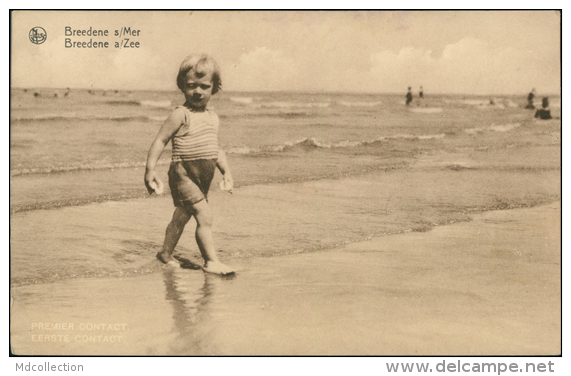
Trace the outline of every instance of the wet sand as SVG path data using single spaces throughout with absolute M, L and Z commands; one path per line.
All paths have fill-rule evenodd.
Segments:
M 561 213 L 560 201 L 538 207 L 473 214 L 473 221 L 437 227 L 427 232 L 412 232 L 381 237 L 324 252 L 271 257 L 257 257 L 227 260 L 240 271 L 235 277 L 223 278 L 205 274 L 199 270 L 166 267 L 159 273 L 136 277 L 71 280 L 12 288 L 11 345 L 15 354 L 54 355 L 555 355 L 561 353 Z

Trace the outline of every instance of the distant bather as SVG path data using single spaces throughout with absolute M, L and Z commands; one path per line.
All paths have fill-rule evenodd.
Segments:
M 534 103 L 535 89 L 532 89 L 532 90 L 528 95 L 527 99 L 528 103 L 526 106 L 526 109 L 533 109 L 535 108 Z
M 542 98 L 542 108 L 537 110 L 535 114 L 535 118 L 544 119 L 544 120 L 548 119 L 552 119 L 552 118 L 549 107 L 549 101 L 547 97 Z
M 408 87 L 408 91 L 406 95 L 406 105 L 408 105 L 412 102 L 413 98 L 411 90 L 411 87 Z

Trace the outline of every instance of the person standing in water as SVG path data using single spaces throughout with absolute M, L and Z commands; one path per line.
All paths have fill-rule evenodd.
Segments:
M 545 120 L 552 119 L 549 106 L 549 101 L 548 97 L 544 97 L 542 100 L 542 108 L 537 110 L 534 116 L 537 118 Z
M 408 87 L 408 91 L 406 95 L 406 104 L 407 106 L 412 102 L 413 98 L 411 90 L 411 87 Z
M 532 89 L 532 90 L 528 95 L 527 99 L 528 103 L 526 106 L 526 109 L 533 109 L 535 108 L 534 103 L 535 89 Z

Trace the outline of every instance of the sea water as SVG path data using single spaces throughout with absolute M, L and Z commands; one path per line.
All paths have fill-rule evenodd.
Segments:
M 222 92 L 214 96 L 208 106 L 220 116 L 220 145 L 226 150 L 235 181 L 233 195 L 217 188 L 222 176 L 216 174 L 209 196 L 214 212 L 214 239 L 221 258 L 230 265 L 237 258 L 268 257 L 301 252 L 323 252 L 372 237 L 412 231 L 427 231 L 435 226 L 469 220 L 473 211 L 529 207 L 560 199 L 560 98 L 549 98 L 555 120 L 541 121 L 533 119 L 533 111 L 525 110 L 525 95 L 496 98 L 454 95 L 431 96 L 405 107 L 403 95 L 316 93 L 256 93 Z M 162 267 L 155 259 L 174 208 L 168 190 L 162 196 L 149 196 L 142 181 L 149 146 L 166 118 L 184 99 L 180 93 L 159 91 L 12 89 L 10 107 L 10 249 L 12 286 L 81 278 L 120 277 L 158 272 Z M 189 268 L 201 263 L 191 220 L 174 253 Z M 166 147 L 156 171 L 166 185 L 171 146 Z

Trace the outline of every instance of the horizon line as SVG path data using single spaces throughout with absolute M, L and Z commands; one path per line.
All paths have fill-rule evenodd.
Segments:
M 248 90 L 225 90 L 223 89 L 219 92 L 234 93 L 292 93 L 315 94 L 349 94 L 372 95 L 405 95 L 407 91 L 405 88 L 400 92 L 388 91 L 384 92 L 364 91 L 330 90 L 315 91 L 309 90 Z M 157 92 L 178 92 L 179 88 L 167 89 L 126 89 L 106 88 L 72 87 L 41 87 L 11 86 L 9 90 L 60 90 L 101 91 L 105 92 L 109 91 L 114 92 L 151 91 Z M 476 93 L 454 92 L 428 91 L 424 90 L 424 95 L 461 95 L 484 96 L 500 95 L 509 96 L 527 95 L 531 90 L 514 93 Z M 543 95 L 561 96 L 561 90 L 557 93 L 547 92 Z M 412 92 L 417 94 L 418 90 Z

